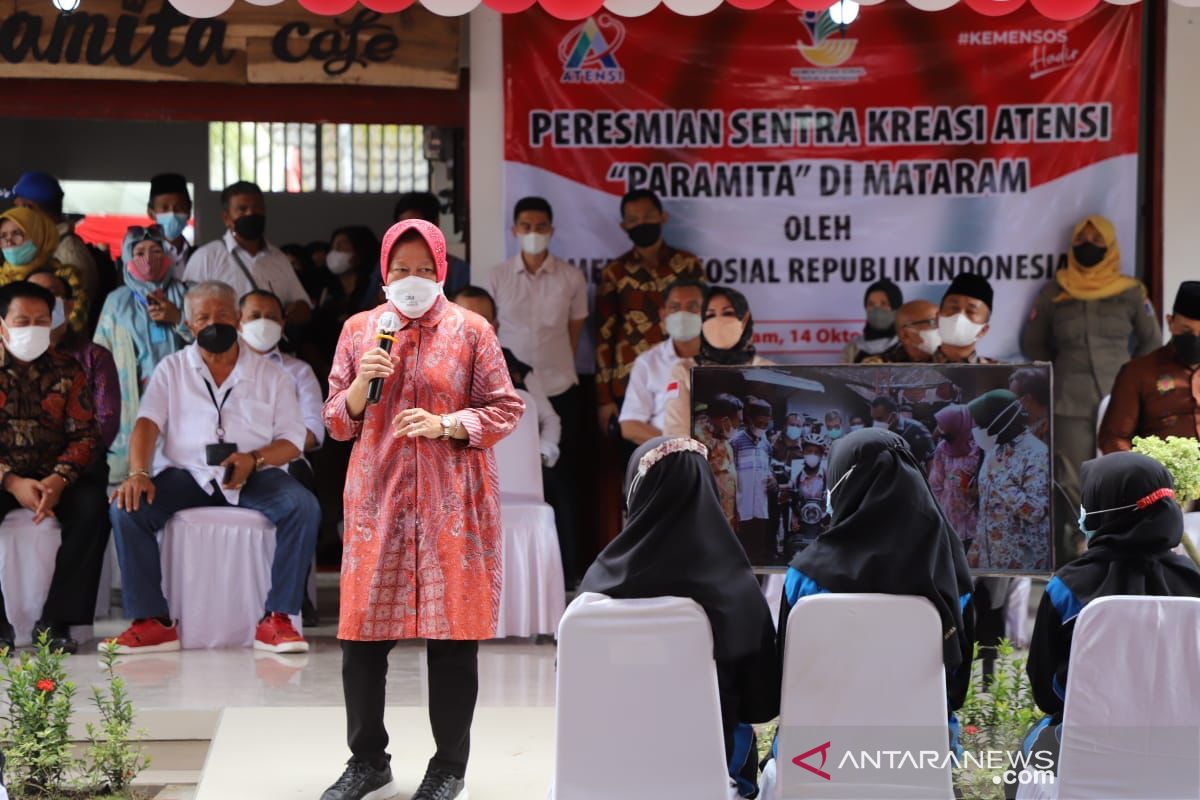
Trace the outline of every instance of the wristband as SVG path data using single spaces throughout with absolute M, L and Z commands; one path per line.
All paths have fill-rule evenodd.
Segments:
M 129 478 L 140 477 L 145 477 L 150 478 L 151 476 L 150 471 L 143 469 L 137 469 L 139 470 L 134 470 L 129 473 Z

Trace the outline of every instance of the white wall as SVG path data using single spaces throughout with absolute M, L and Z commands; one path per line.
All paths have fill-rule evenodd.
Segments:
M 469 176 L 470 242 L 472 283 L 485 286 L 488 271 L 505 258 L 505 235 L 508 210 L 504 208 L 503 175 L 504 99 L 501 14 L 481 5 L 470 13 L 469 24 L 470 94 L 469 101 Z
M 1167 4 L 1167 39 L 1165 93 L 1165 123 L 1163 205 L 1163 304 L 1169 313 L 1179 285 L 1184 280 L 1200 280 L 1200 253 L 1198 249 L 1197 228 L 1200 223 L 1200 90 L 1197 86 L 1197 78 L 1200 74 L 1200 9 L 1189 8 L 1173 2 Z

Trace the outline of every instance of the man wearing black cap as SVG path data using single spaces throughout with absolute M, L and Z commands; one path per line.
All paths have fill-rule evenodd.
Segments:
M 995 360 L 980 356 L 976 350 L 977 342 L 988 332 L 993 302 L 993 290 L 989 282 L 981 276 L 971 273 L 962 273 L 954 279 L 943 297 L 939 311 L 938 328 L 942 344 L 932 358 L 933 363 L 995 364 Z
M 182 280 L 188 260 L 194 250 L 193 246 L 184 236 L 184 232 L 191 218 L 192 204 L 186 178 L 178 174 L 169 173 L 153 176 L 151 183 L 147 213 L 164 231 L 164 251 L 171 263 L 171 276 L 177 280 Z
M 1127 362 L 1120 370 L 1113 386 L 1110 403 L 1100 428 L 1099 445 L 1104 453 L 1130 450 L 1135 436 L 1174 436 L 1200 439 L 1200 281 L 1188 281 L 1181 284 L 1174 303 L 1173 313 L 1166 318 L 1172 338 L 1170 343 L 1146 355 Z

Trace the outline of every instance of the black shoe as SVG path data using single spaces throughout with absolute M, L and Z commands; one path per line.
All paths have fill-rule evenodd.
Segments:
M 350 761 L 339 779 L 321 795 L 321 800 L 384 800 L 393 796 L 398 792 L 392 781 L 392 774 L 389 766 L 380 771 L 362 762 Z
M 61 652 L 72 656 L 78 652 L 79 645 L 70 635 L 69 627 L 56 625 L 46 625 L 39 623 L 33 630 L 33 639 L 35 647 L 43 632 L 47 632 L 49 639 L 49 648 L 51 652 Z
M 469 800 L 464 780 L 434 766 L 430 766 L 427 770 L 425 776 L 415 794 L 413 794 L 411 800 Z

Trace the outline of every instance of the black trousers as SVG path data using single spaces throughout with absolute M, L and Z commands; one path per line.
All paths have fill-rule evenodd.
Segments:
M 429 691 L 429 715 L 436 751 L 428 765 L 445 770 L 460 778 L 465 777 L 470 745 L 470 730 L 478 693 L 478 641 L 427 640 L 427 655 Z M 354 760 L 382 770 L 391 760 L 386 751 L 389 740 L 384 721 L 388 655 L 395 645 L 394 641 L 342 641 L 343 661 L 342 674 L 347 716 L 347 738 Z
M 65 489 L 54 511 L 61 529 L 61 543 L 57 553 L 54 574 L 40 622 L 53 626 L 90 625 L 94 622 L 100 576 L 111 530 L 108 513 L 107 484 L 108 465 L 100 463 L 81 475 L 76 481 Z M 13 494 L 0 490 L 0 518 L 21 507 Z M 0 632 L 11 635 L 2 594 L 0 594 Z
M 576 488 L 579 483 L 578 470 L 582 391 L 578 385 L 549 399 L 561 422 L 560 457 L 553 469 L 543 469 L 543 480 L 547 502 L 554 510 L 565 580 L 568 587 L 575 586 L 579 574 L 577 533 L 579 505 Z

